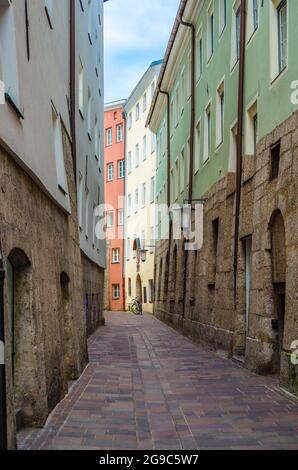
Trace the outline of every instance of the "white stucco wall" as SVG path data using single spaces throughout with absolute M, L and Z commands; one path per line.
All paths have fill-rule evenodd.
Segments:
M 126 293 L 126 308 L 136 296 L 136 282 L 137 274 L 136 260 L 133 254 L 133 242 L 135 237 L 142 239 L 142 232 L 145 231 L 146 236 L 145 245 L 150 245 L 155 242 L 152 240 L 151 229 L 155 227 L 155 206 L 150 201 L 150 193 L 151 179 L 156 174 L 156 158 L 155 149 L 152 153 L 151 144 L 151 132 L 145 126 L 151 104 L 151 86 L 153 82 L 157 83 L 157 78 L 159 74 L 161 65 L 152 65 L 147 71 L 137 86 L 128 100 L 125 109 L 127 116 L 127 120 L 129 120 L 129 114 L 132 113 L 132 128 L 127 125 L 126 140 L 126 214 L 125 225 L 126 242 L 125 265 Z M 140 275 L 144 294 L 144 287 L 147 287 L 147 295 L 149 301 L 149 280 L 154 280 L 154 250 L 148 247 L 146 263 L 140 262 Z M 143 137 L 146 136 L 147 142 L 147 158 L 143 162 Z M 145 207 L 142 207 L 142 189 L 143 183 L 146 183 L 146 202 Z M 153 304 L 148 302 L 142 306 L 145 312 L 153 313 Z M 138 211 L 135 212 L 134 202 L 136 188 L 139 192 L 139 200 Z M 136 168 L 136 144 L 139 144 L 140 151 L 139 166 Z M 128 172 L 128 155 L 130 151 L 132 154 L 132 171 Z M 128 212 L 128 198 L 131 194 L 132 202 L 131 216 Z M 143 112 L 143 97 L 146 92 L 147 98 L 147 107 L 145 112 Z M 140 106 L 140 118 L 136 122 L 136 106 L 138 102 Z M 131 295 L 129 295 L 128 279 L 131 279 L 132 290 Z M 130 238 L 130 253 L 128 253 L 127 246 L 127 239 Z
M 104 202 L 104 165 L 103 161 L 104 143 L 104 78 L 103 29 L 104 14 L 103 9 L 103 0 L 90 0 L 82 0 L 84 12 L 81 8 L 80 1 L 76 0 L 76 51 L 77 73 L 81 62 L 84 72 L 84 105 L 81 117 L 78 106 L 79 100 L 79 80 L 76 81 L 76 98 L 77 110 L 76 115 L 77 161 L 78 201 L 83 204 L 80 233 L 80 241 L 82 249 L 89 259 L 102 267 L 106 267 L 105 241 L 94 241 L 93 235 L 94 231 L 94 207 Z M 97 115 L 100 134 L 99 151 L 99 161 L 95 157 L 95 134 L 95 115 Z M 88 135 L 88 87 L 90 90 L 92 99 L 91 114 L 91 141 Z M 86 231 L 86 187 L 89 195 L 88 204 L 88 226 Z M 87 33 L 91 23 L 91 45 Z M 80 180 L 83 185 L 83 196 L 80 192 Z M 87 172 L 87 182 L 86 179 L 86 157 L 88 157 Z

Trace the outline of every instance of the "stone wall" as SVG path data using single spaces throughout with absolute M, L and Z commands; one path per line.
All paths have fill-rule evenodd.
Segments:
M 261 373 L 280 373 L 281 383 L 298 394 L 298 370 L 291 364 L 290 357 L 292 341 L 298 340 L 298 279 L 297 275 L 298 249 L 298 112 L 258 143 L 257 156 L 243 155 L 243 167 L 237 283 L 235 292 L 233 271 L 234 255 L 235 174 L 229 174 L 215 185 L 203 197 L 207 199 L 204 208 L 204 242 L 201 251 L 184 252 L 182 240 L 159 241 L 156 248 L 155 271 L 156 290 L 154 310 L 156 316 L 209 347 L 225 351 L 252 370 Z M 272 146 L 280 141 L 280 161 L 278 177 L 271 181 Z M 272 246 L 272 226 L 277 213 L 285 230 L 285 236 L 280 235 L 275 251 Z M 273 253 L 278 252 L 277 266 L 284 264 L 285 279 L 275 283 L 273 271 Z M 282 290 L 285 289 L 285 305 L 284 328 L 281 334 L 281 321 L 278 316 L 277 296 L 283 298 Z M 245 244 L 250 237 L 252 242 L 250 278 L 247 274 Z M 246 296 L 247 276 L 250 280 L 249 314 L 246 322 Z M 283 343 L 279 345 L 278 333 Z
M 8 436 L 9 448 L 15 448 L 16 420 L 19 426 L 41 426 L 54 406 L 64 397 L 68 389 L 68 380 L 78 378 L 87 362 L 85 321 L 83 311 L 83 291 L 81 255 L 78 236 L 77 210 L 70 143 L 65 132 L 63 131 L 64 152 L 71 206 L 71 216 L 65 214 L 32 180 L 14 161 L 2 147 L 0 147 L 0 234 L 7 271 L 4 290 L 5 302 L 5 326 L 6 340 L 5 347 L 8 407 Z M 14 300 L 11 296 L 14 289 Z
M 104 300 L 104 286 L 105 270 L 94 263 L 90 260 L 82 253 L 83 281 L 84 309 L 87 331 L 88 335 L 92 334 L 98 327 L 104 324 L 103 304 Z

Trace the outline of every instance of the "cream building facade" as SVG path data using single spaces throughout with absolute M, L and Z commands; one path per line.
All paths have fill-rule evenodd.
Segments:
M 142 301 L 144 312 L 153 313 L 154 287 L 154 254 L 155 232 L 155 184 L 156 162 L 156 141 L 155 137 L 146 126 L 146 122 L 154 93 L 162 61 L 152 63 L 139 82 L 128 99 L 125 107 L 126 117 L 126 172 L 125 209 L 126 213 L 125 224 L 125 259 L 126 309 L 129 309 L 134 298 L 139 297 Z M 140 255 L 140 248 L 146 256 L 146 262 L 142 261 Z

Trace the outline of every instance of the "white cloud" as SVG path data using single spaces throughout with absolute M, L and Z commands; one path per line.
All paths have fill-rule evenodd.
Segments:
M 106 101 L 126 97 L 132 90 L 141 76 L 152 61 L 161 59 L 164 53 L 180 0 L 109 0 L 105 5 L 105 61 L 106 83 Z

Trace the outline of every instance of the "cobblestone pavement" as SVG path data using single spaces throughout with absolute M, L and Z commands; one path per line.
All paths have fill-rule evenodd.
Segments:
M 42 431 L 25 431 L 19 435 L 19 449 L 26 449 L 182 449 L 298 449 L 298 401 L 280 391 L 276 379 L 254 375 L 230 361 L 201 348 L 150 316 L 138 317 L 123 313 L 106 313 L 107 325 L 95 333 L 89 340 L 90 363 L 81 377 L 73 386 L 68 395 L 56 408 Z

